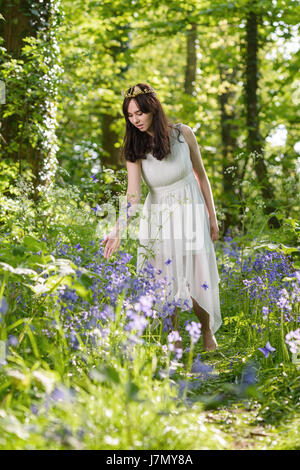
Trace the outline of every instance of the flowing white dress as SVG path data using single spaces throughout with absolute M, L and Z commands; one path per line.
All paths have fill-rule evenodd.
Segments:
M 181 131 L 181 124 L 175 125 L 181 132 L 178 140 L 178 131 L 173 128 L 170 137 L 171 151 L 163 160 L 159 161 L 149 152 L 146 159 L 142 159 L 142 178 L 150 189 L 143 206 L 139 223 L 139 245 L 137 253 L 137 271 L 142 270 L 148 261 L 155 267 L 157 278 L 161 279 L 165 277 L 172 283 L 166 301 L 173 300 L 179 301 L 182 312 L 193 307 L 191 296 L 209 314 L 211 331 L 215 333 L 222 323 L 219 296 L 219 277 L 214 247 L 210 234 L 210 225 L 209 218 L 203 195 L 194 174 L 189 147 Z

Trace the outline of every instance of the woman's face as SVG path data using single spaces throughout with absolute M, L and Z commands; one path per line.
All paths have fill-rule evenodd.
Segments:
M 139 108 L 137 102 L 133 99 L 131 99 L 129 103 L 128 110 L 128 118 L 131 123 L 138 128 L 141 132 L 145 132 L 151 129 L 153 117 L 153 113 L 143 113 Z

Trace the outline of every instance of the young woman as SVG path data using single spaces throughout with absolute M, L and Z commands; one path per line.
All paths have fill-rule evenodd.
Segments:
M 146 259 L 155 267 L 162 277 L 167 276 L 171 283 L 170 297 L 182 303 L 181 309 L 186 310 L 192 307 L 201 324 L 204 350 L 211 351 L 218 347 L 214 334 L 222 323 L 219 299 L 219 278 L 213 242 L 219 238 L 219 231 L 210 184 L 204 168 L 196 138 L 191 128 L 183 124 L 173 125 L 167 118 L 153 88 L 146 83 L 140 83 L 127 90 L 123 103 L 123 112 L 126 123 L 126 131 L 121 157 L 125 157 L 128 175 L 128 186 L 126 195 L 132 212 L 129 219 L 133 216 L 141 197 L 141 178 L 147 184 L 149 191 L 143 209 L 139 230 L 140 243 L 137 255 L 137 268 L 141 269 Z M 120 247 L 120 229 L 118 221 L 115 229 L 104 238 L 104 257 L 108 258 Z M 173 319 L 173 326 L 178 329 L 177 307 Z M 175 346 L 182 347 L 180 340 Z

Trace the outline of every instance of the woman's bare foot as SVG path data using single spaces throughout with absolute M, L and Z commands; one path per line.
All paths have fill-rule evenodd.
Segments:
M 203 342 L 203 346 L 205 351 L 212 351 L 218 348 L 218 345 L 214 335 L 212 333 L 210 329 L 209 330 L 203 331 L 202 332 Z

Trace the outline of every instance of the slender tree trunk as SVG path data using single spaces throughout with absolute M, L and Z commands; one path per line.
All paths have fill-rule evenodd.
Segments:
M 30 12 L 26 11 L 26 7 L 21 7 L 18 1 L 14 0 L 7 2 L 4 0 L 0 0 L 0 10 L 5 19 L 0 21 L 0 35 L 4 41 L 3 45 L 10 56 L 15 59 L 21 59 L 21 49 L 25 44 L 23 39 L 28 36 L 36 36 L 36 32 L 31 23 L 33 19 Z M 20 123 L 13 114 L 3 119 L 2 135 L 6 143 L 9 143 L 17 134 L 17 130 Z M 19 160 L 19 150 L 7 155 L 11 157 L 15 160 Z M 9 99 L 10 91 L 12 90 L 6 90 L 7 100 Z
M 195 87 L 196 73 L 197 60 L 196 51 L 197 29 L 197 24 L 191 24 L 192 28 L 187 31 L 186 54 L 185 82 L 184 87 L 185 93 L 192 95 Z
M 235 134 L 237 127 L 234 123 L 235 115 L 234 101 L 235 93 L 230 87 L 227 91 L 225 91 L 219 95 L 219 100 L 221 111 L 221 134 L 222 142 L 223 164 L 223 187 L 225 198 L 225 219 L 223 229 L 225 234 L 230 226 L 236 222 L 233 219 L 233 212 L 231 206 L 238 201 L 237 188 L 235 183 L 239 180 L 238 169 L 235 163 L 234 158 L 237 148 L 237 142 Z M 220 82 L 225 81 L 229 83 L 235 83 L 235 71 L 228 73 L 227 68 L 221 65 L 219 66 L 220 78 Z
M 265 213 L 269 214 L 275 210 L 274 201 L 274 189 L 268 178 L 267 168 L 263 153 L 263 140 L 260 133 L 259 124 L 258 84 L 258 23 L 259 19 L 258 14 L 254 11 L 249 11 L 246 21 L 246 59 L 245 82 L 246 114 L 247 127 L 248 131 L 247 140 L 247 150 L 253 157 L 254 170 L 261 187 L 261 192 L 266 204 Z M 273 228 L 277 228 L 281 225 L 275 215 L 268 219 L 269 226 Z

